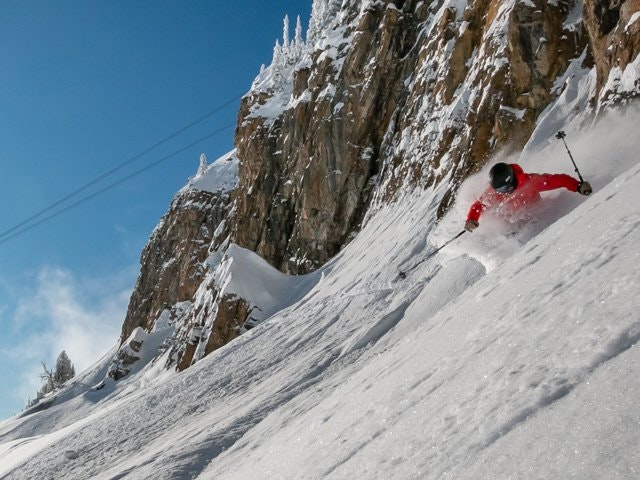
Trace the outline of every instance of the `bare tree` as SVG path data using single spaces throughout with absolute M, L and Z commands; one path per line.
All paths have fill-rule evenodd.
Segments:
M 50 370 L 46 365 L 44 361 L 41 361 L 41 366 L 42 364 L 43 371 L 40 375 L 40 379 L 44 382 L 39 392 L 40 396 L 42 396 L 54 390 L 56 386 L 54 374 L 53 370 Z

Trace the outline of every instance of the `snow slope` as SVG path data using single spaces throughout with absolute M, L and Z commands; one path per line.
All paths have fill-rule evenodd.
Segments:
M 476 190 L 487 181 L 480 177 L 470 179 L 461 192 L 459 203 L 438 226 L 431 221 L 442 191 L 415 193 L 370 215 L 361 234 L 336 258 L 315 275 L 316 284 L 303 298 L 180 374 L 165 373 L 158 362 L 98 392 L 80 388 L 98 378 L 104 365 L 99 364 L 75 381 L 49 408 L 0 423 L 0 477 L 10 479 L 80 478 L 323 479 L 365 478 L 370 479 L 638 479 L 640 467 L 639 389 L 640 283 L 636 272 L 640 263 L 640 165 L 636 156 L 635 122 L 627 118 L 567 136 L 584 173 L 597 189 L 588 200 L 562 191 L 551 194 L 536 222 L 512 236 L 502 234 L 510 229 L 485 216 L 480 227 L 416 268 L 408 279 L 400 282 L 396 273 L 461 229 L 464 213 Z M 567 162 L 557 144 L 538 143 L 522 163 L 532 170 L 536 157 L 548 159 L 545 171 L 559 171 Z M 250 272 L 252 256 L 240 255 L 240 261 Z M 603 168 L 602 151 L 616 154 Z

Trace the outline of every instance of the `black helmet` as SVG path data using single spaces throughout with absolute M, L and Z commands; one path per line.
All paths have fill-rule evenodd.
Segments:
M 489 172 L 490 182 L 493 189 L 500 193 L 507 193 L 513 191 L 517 185 L 517 180 L 513 168 L 509 164 L 500 162 L 494 165 Z

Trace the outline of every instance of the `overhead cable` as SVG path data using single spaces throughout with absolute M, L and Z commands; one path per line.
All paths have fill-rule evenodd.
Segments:
M 214 136 L 235 126 L 235 122 L 217 130 L 157 160 L 86 196 L 48 215 L 33 223 L 22 228 L 14 227 L 3 234 L 0 238 L 0 244 L 4 243 L 62 214 L 118 186 L 126 181 L 147 171 Z M 48 211 L 53 210 L 54 206 L 46 210 Z M 22 226 L 28 222 L 22 222 Z
M 242 96 L 238 95 L 206 113 L 140 152 L 105 172 L 49 205 L 8 229 L 0 233 L 0 243 L 8 236 L 9 239 L 14 237 L 10 234 L 20 229 L 27 224 L 81 193 L 122 169 L 138 160 L 147 154 L 210 117 L 241 98 Z M 24 232 L 30 228 L 19 230 Z M 37 224 L 43 223 L 39 221 Z M 229 127 L 224 127 L 225 130 Z

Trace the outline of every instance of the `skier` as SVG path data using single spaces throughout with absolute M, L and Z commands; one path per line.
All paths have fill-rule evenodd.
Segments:
M 494 164 L 489 173 L 491 185 L 471 207 L 468 213 L 464 230 L 471 232 L 479 226 L 479 218 L 484 210 L 493 210 L 501 216 L 507 218 L 514 218 L 518 212 L 532 207 L 541 200 L 540 192 L 563 188 L 587 196 L 592 193 L 591 185 L 585 181 L 580 181 L 566 174 L 528 174 L 517 164 L 500 163 Z

